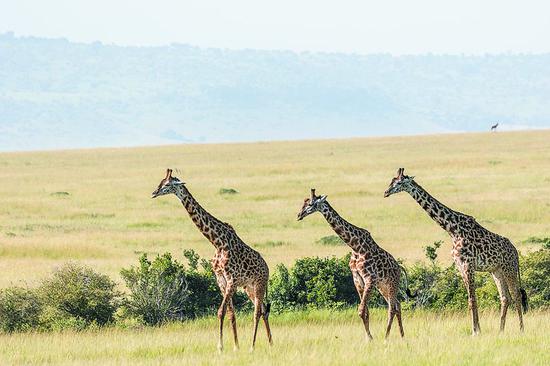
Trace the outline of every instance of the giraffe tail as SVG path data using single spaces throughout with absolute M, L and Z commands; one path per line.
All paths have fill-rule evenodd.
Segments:
M 526 313 L 528 310 L 528 301 L 527 294 L 525 290 L 526 289 L 520 288 L 521 296 L 521 304 L 522 302 L 523 313 Z
M 409 298 L 415 298 L 417 297 L 417 293 L 415 293 L 413 294 L 410 289 L 408 283 L 408 275 L 406 270 L 404 267 L 400 265 L 400 267 L 404 274 L 405 278 L 406 293 Z
M 266 285 L 265 298 L 265 303 L 263 309 L 266 319 L 270 318 L 269 317 L 271 306 L 271 305 L 268 301 L 268 288 Z
M 520 290 L 521 297 L 521 301 L 523 312 L 524 313 L 526 313 L 528 310 L 528 299 L 527 294 L 524 288 L 522 287 L 521 282 L 521 276 L 519 268 L 519 264 L 518 267 L 518 278 Z

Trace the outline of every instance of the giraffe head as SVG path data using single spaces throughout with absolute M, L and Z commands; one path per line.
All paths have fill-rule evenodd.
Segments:
M 311 214 L 317 211 L 321 211 L 322 207 L 325 205 L 327 196 L 326 195 L 322 196 L 317 196 L 315 193 L 315 189 L 311 189 L 311 197 L 304 200 L 303 206 L 297 217 L 298 221 L 302 220 L 302 219 Z
M 384 193 L 384 197 L 388 197 L 393 194 L 406 190 L 409 188 L 415 176 L 410 177 L 404 174 L 404 168 L 399 168 L 397 172 L 397 176 L 393 178 L 388 188 Z
M 177 189 L 178 189 L 184 185 L 184 182 L 180 181 L 177 177 L 172 177 L 172 169 L 167 169 L 166 176 L 161 181 L 157 188 L 152 194 L 152 198 L 156 198 L 156 197 L 164 195 L 173 193 L 175 194 Z

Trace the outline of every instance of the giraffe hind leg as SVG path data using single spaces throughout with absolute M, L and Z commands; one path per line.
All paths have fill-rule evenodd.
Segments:
M 389 337 L 393 321 L 393 318 L 397 316 L 400 333 L 401 337 L 403 337 L 404 333 L 402 324 L 400 303 L 397 297 L 397 293 L 396 288 L 385 288 L 385 293 L 382 293 L 388 304 L 388 321 L 387 325 L 385 338 L 387 339 Z
M 257 334 L 257 330 L 260 316 L 262 318 L 265 326 L 268 339 L 270 345 L 272 345 L 272 336 L 269 324 L 268 315 L 268 311 L 267 307 L 264 303 L 264 297 L 265 289 L 261 286 L 245 286 L 245 291 L 250 299 L 254 304 L 254 327 L 252 349 L 254 349 Z
M 398 321 L 399 331 L 400 329 L 400 334 L 403 339 L 404 336 L 404 331 L 403 327 L 402 320 L 401 306 L 399 301 L 397 299 L 396 304 L 396 316 Z
M 505 276 L 503 274 L 501 270 L 494 271 L 492 274 L 499 293 L 501 306 L 500 323 L 500 332 L 504 331 L 505 327 L 507 311 L 510 304 L 511 298 Z
M 506 280 L 511 296 L 513 304 L 518 314 L 520 330 L 523 331 L 524 327 L 523 321 L 522 302 L 522 296 L 519 285 L 518 277 L 516 273 L 506 273 L 505 276 Z

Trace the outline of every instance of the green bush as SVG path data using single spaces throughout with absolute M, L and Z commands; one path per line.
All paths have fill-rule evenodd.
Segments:
M 520 258 L 522 271 L 521 280 L 524 287 L 528 295 L 529 306 L 534 308 L 539 307 L 550 307 L 550 250 L 546 249 L 542 249 L 521 257 Z
M 139 266 L 121 270 L 121 275 L 130 291 L 130 295 L 125 305 L 128 314 L 137 318 L 149 325 L 155 325 L 172 320 L 181 320 L 190 319 L 207 314 L 214 314 L 221 303 L 222 297 L 209 261 L 200 258 L 193 250 L 187 250 L 183 252 L 188 262 L 187 268 L 175 260 L 168 252 L 150 261 L 145 254 L 141 256 Z M 234 297 L 234 304 L 239 307 L 246 303 L 246 296 L 239 292 Z
M 26 288 L 16 287 L 10 287 L 0 291 L 0 329 L 5 332 L 25 331 L 37 328 L 39 325 L 42 306 L 39 298 L 35 292 Z
M 358 303 L 359 298 L 353 283 L 351 272 L 349 268 L 349 255 L 343 258 L 321 258 L 315 257 L 298 259 L 290 270 L 282 264 L 277 267 L 270 282 L 270 299 L 273 311 L 279 312 L 309 307 L 338 307 L 347 306 Z M 375 303 L 379 302 L 379 295 L 374 293 L 371 300 Z
M 74 316 L 53 306 L 44 306 L 40 315 L 40 329 L 48 331 L 60 331 L 68 329 L 78 331 L 86 329 L 92 325 L 96 325 L 96 322 L 89 322 L 78 316 Z
M 74 318 L 76 322 L 88 325 L 92 324 L 103 325 L 112 321 L 114 313 L 119 305 L 120 295 L 115 289 L 116 284 L 108 276 L 95 272 L 92 268 L 74 263 L 68 263 L 53 273 L 52 277 L 44 280 L 37 290 L 45 306 L 49 308 L 48 315 L 43 318 L 47 320 L 46 327 L 50 327 L 51 323 L 60 322 L 67 318 Z
M 172 258 L 168 252 L 161 256 L 157 256 L 153 261 L 148 260 L 147 255 L 143 254 L 139 261 L 139 266 L 121 270 L 121 275 L 130 291 L 130 296 L 126 304 L 129 313 L 141 319 L 145 324 L 156 325 L 170 320 L 181 319 L 185 318 L 185 303 L 189 294 L 187 287 L 188 286 L 183 266 Z

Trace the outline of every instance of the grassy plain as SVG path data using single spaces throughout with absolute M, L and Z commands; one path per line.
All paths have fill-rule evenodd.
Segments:
M 348 251 L 347 247 L 318 244 L 317 240 L 333 233 L 321 215 L 313 215 L 300 222 L 296 222 L 296 215 L 311 186 L 325 195 L 341 215 L 370 231 L 381 246 L 408 262 L 423 259 L 423 245 L 442 239 L 446 241 L 439 258 L 449 262 L 449 240 L 412 199 L 404 193 L 384 199 L 383 193 L 398 167 L 402 167 L 435 196 L 453 208 L 473 215 L 488 228 L 508 237 L 523 251 L 531 246 L 525 241 L 532 236 L 550 236 L 550 131 L 525 132 L 465 134 L 241 144 L 187 145 L 156 147 L 14 153 L 0 153 L 0 286 L 25 283 L 31 286 L 57 266 L 70 259 L 85 262 L 117 279 L 121 267 L 136 263 L 141 252 L 160 253 L 169 251 L 181 259 L 183 248 L 195 248 L 202 257 L 211 258 L 214 249 L 196 229 L 175 197 L 150 198 L 150 194 L 164 175 L 166 167 L 172 167 L 203 206 L 216 216 L 232 224 L 242 238 L 261 252 L 272 268 L 278 263 L 292 263 L 297 257 L 343 255 Z M 222 188 L 236 189 L 238 194 L 219 194 Z
M 373 342 L 366 342 L 362 324 L 354 310 L 331 312 L 326 310 L 307 313 L 291 313 L 271 317 L 275 345 L 268 347 L 264 329 L 260 329 L 256 351 L 249 352 L 251 337 L 251 314 L 238 316 L 241 347 L 240 351 L 233 351 L 228 327 L 226 327 L 225 350 L 221 355 L 216 352 L 217 320 L 211 317 L 183 324 L 172 324 L 158 328 L 122 329 L 114 328 L 76 333 L 70 332 L 59 333 L 0 335 L 0 364 L 48 365 L 173 365 L 177 364 L 208 365 L 236 365 L 243 364 L 266 365 L 347 365 L 353 364 L 380 365 L 548 365 L 550 344 L 550 313 L 528 313 L 525 320 L 526 331 L 522 334 L 518 331 L 517 317 L 510 313 L 506 332 L 498 334 L 498 315 L 494 312 L 481 313 L 482 335 L 474 337 L 470 336 L 469 322 L 466 314 L 405 312 L 404 317 L 405 338 L 401 340 L 395 327 L 388 341 L 383 341 L 386 313 L 378 309 L 371 312 L 371 329 L 375 338 Z
M 168 166 L 173 168 L 199 201 L 214 215 L 232 224 L 244 240 L 261 251 L 271 267 L 305 256 L 345 255 L 347 247 L 316 243 L 322 237 L 334 234 L 319 214 L 297 223 L 295 217 L 311 186 L 327 196 L 334 207 L 352 222 L 369 229 L 378 243 L 409 263 L 423 258 L 422 246 L 440 239 L 447 241 L 439 258 L 449 262 L 447 237 L 406 193 L 383 199 L 382 194 L 397 168 L 401 166 L 431 193 L 451 207 L 473 215 L 488 228 L 511 238 L 522 252 L 532 249 L 528 237 L 550 237 L 550 130 L 529 132 L 466 134 L 243 144 L 194 145 L 0 154 L 0 287 L 16 284 L 34 285 L 58 265 L 70 260 L 84 262 L 120 281 L 119 268 L 136 263 L 139 254 L 170 252 L 181 259 L 183 248 L 192 248 L 208 259 L 214 250 L 197 231 L 175 197 L 149 198 Z M 0 364 L 133 364 L 327 364 L 541 364 L 550 364 L 550 313 L 533 312 L 526 315 L 526 332 L 519 335 L 515 313 L 510 311 L 506 333 L 497 334 L 498 316 L 494 311 L 482 314 L 482 336 L 470 337 L 468 314 L 405 313 L 406 340 L 400 340 L 395 329 L 389 342 L 382 341 L 386 312 L 374 309 L 371 324 L 376 340 L 367 344 L 355 310 L 337 312 L 319 311 L 271 316 L 276 346 L 268 349 L 262 328 L 257 351 L 249 354 L 251 315 L 242 315 L 238 318 L 242 349 L 233 353 L 230 340 L 226 335 L 227 352 L 221 355 L 215 353 L 216 320 L 212 318 L 155 328 L 111 328 L 81 332 L 0 335 Z M 238 194 L 220 194 L 220 189 L 236 189 Z

